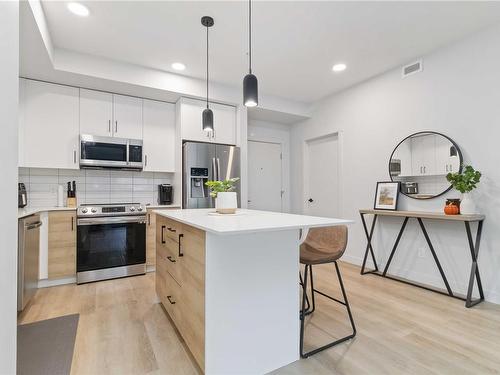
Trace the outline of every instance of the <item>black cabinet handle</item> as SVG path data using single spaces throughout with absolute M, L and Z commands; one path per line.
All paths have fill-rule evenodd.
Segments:
M 173 259 L 172 258 L 171 256 L 167 256 L 167 258 L 170 262 L 174 263 L 177 261 Z
M 182 253 L 181 246 L 181 239 L 183 238 L 183 234 L 179 234 L 178 245 L 178 256 L 181 257 L 185 254 Z
M 149 212 L 148 214 L 148 226 L 152 225 L 151 224 L 151 217 Z
M 74 231 L 74 218 L 72 215 L 71 220 L 71 231 Z
M 164 236 L 164 229 L 167 227 L 163 225 L 161 227 L 161 243 L 163 244 L 165 243 Z
M 172 303 L 172 305 L 176 303 L 175 301 L 172 301 L 172 296 L 167 296 L 167 298 L 170 303 L 171 305 Z
M 167 229 L 171 232 L 175 233 L 176 231 L 176 230 L 170 227 L 167 227 Z

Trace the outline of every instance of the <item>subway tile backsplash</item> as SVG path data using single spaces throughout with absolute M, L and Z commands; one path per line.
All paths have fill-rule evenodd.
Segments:
M 97 170 L 85 169 L 77 170 L 30 168 L 19 168 L 19 182 L 25 183 L 28 195 L 28 207 L 51 207 L 57 205 L 57 194 L 58 186 L 62 184 L 64 191 L 64 205 L 66 201 L 67 182 L 75 180 L 77 187 L 77 204 L 123 203 L 130 202 L 145 204 L 157 204 L 158 192 L 157 184 L 173 184 L 173 173 L 158 173 L 129 171 Z

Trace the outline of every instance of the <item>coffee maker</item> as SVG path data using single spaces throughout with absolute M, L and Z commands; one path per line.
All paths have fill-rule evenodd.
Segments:
M 21 208 L 26 206 L 27 204 L 27 193 L 26 188 L 24 183 L 18 183 L 18 208 Z
M 168 205 L 173 203 L 173 187 L 169 184 L 159 184 L 158 187 L 158 204 L 161 205 Z

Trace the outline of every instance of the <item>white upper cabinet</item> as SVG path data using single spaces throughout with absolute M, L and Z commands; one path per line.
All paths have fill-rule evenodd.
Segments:
M 97 136 L 112 136 L 113 110 L 113 95 L 109 93 L 84 89 L 80 89 L 80 130 L 81 134 L 87 134 Z
M 33 167 L 75 169 L 79 169 L 79 89 L 71 87 L 29 80 L 22 80 L 20 97 L 22 114 L 20 116 L 19 133 L 20 137 L 19 142 L 19 167 Z
M 144 171 L 163 172 L 175 172 L 175 105 L 173 104 L 143 99 L 143 141 L 144 163 Z
M 185 98 L 181 98 L 178 103 L 178 113 L 181 131 L 181 135 L 183 140 L 229 144 L 236 145 L 236 108 L 231 106 L 213 103 L 210 103 L 210 108 L 212 109 L 214 118 L 214 133 L 207 132 L 202 129 L 202 113 L 206 106 L 206 102 L 198 100 Z
M 80 89 L 80 133 L 98 136 L 114 136 L 122 138 L 142 139 L 142 99 L 138 98 L 85 89 Z
M 115 137 L 136 139 L 142 139 L 142 99 L 134 97 L 124 96 L 115 94 L 113 97 L 113 112 L 114 114 L 113 119 L 114 121 L 112 125 L 113 130 L 113 134 Z
M 412 160 L 412 173 L 414 176 L 425 175 L 432 175 L 436 174 L 435 151 L 435 136 L 431 134 L 427 134 L 411 138 Z
M 231 106 L 219 104 L 212 104 L 211 107 L 214 114 L 214 134 L 215 142 L 218 143 L 234 145 L 236 144 L 236 108 Z

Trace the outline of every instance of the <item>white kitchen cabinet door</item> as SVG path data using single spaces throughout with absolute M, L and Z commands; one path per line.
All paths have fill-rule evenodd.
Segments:
M 213 135 L 209 132 L 204 131 L 202 128 L 202 112 L 206 107 L 206 103 L 198 100 L 184 98 L 180 98 L 180 103 L 178 116 L 180 116 L 181 135 L 183 140 L 206 142 L 214 142 Z
M 412 174 L 416 176 L 423 175 L 432 175 L 436 174 L 435 157 L 436 152 L 435 149 L 435 137 L 431 133 L 426 135 L 411 137 L 412 164 Z
M 225 105 L 219 104 L 213 104 L 211 107 L 213 111 L 214 115 L 214 134 L 215 142 L 224 144 L 235 145 L 236 143 L 236 108 L 232 106 Z
M 113 106 L 113 94 L 97 91 L 84 89 L 80 89 L 80 133 L 98 136 L 112 136 Z
M 182 139 L 193 141 L 221 143 L 232 145 L 236 145 L 236 111 L 235 107 L 214 103 L 210 103 L 210 108 L 212 109 L 214 118 L 214 133 L 204 131 L 202 128 L 202 113 L 206 106 L 206 102 L 194 99 L 180 98 L 180 108 L 179 112 Z
M 143 130 L 142 123 L 142 99 L 133 97 L 119 95 L 113 94 L 113 114 L 114 112 L 112 128 L 114 136 L 119 138 L 142 139 Z
M 26 80 L 24 94 L 20 99 L 25 101 L 21 106 L 23 112 L 20 118 L 20 147 L 23 157 L 19 166 L 23 167 L 58 168 L 65 169 L 79 169 L 79 163 L 78 151 L 79 147 L 79 89 L 77 88 L 29 80 Z
M 143 142 L 144 164 L 144 171 L 163 172 L 175 172 L 175 104 L 143 99 Z

